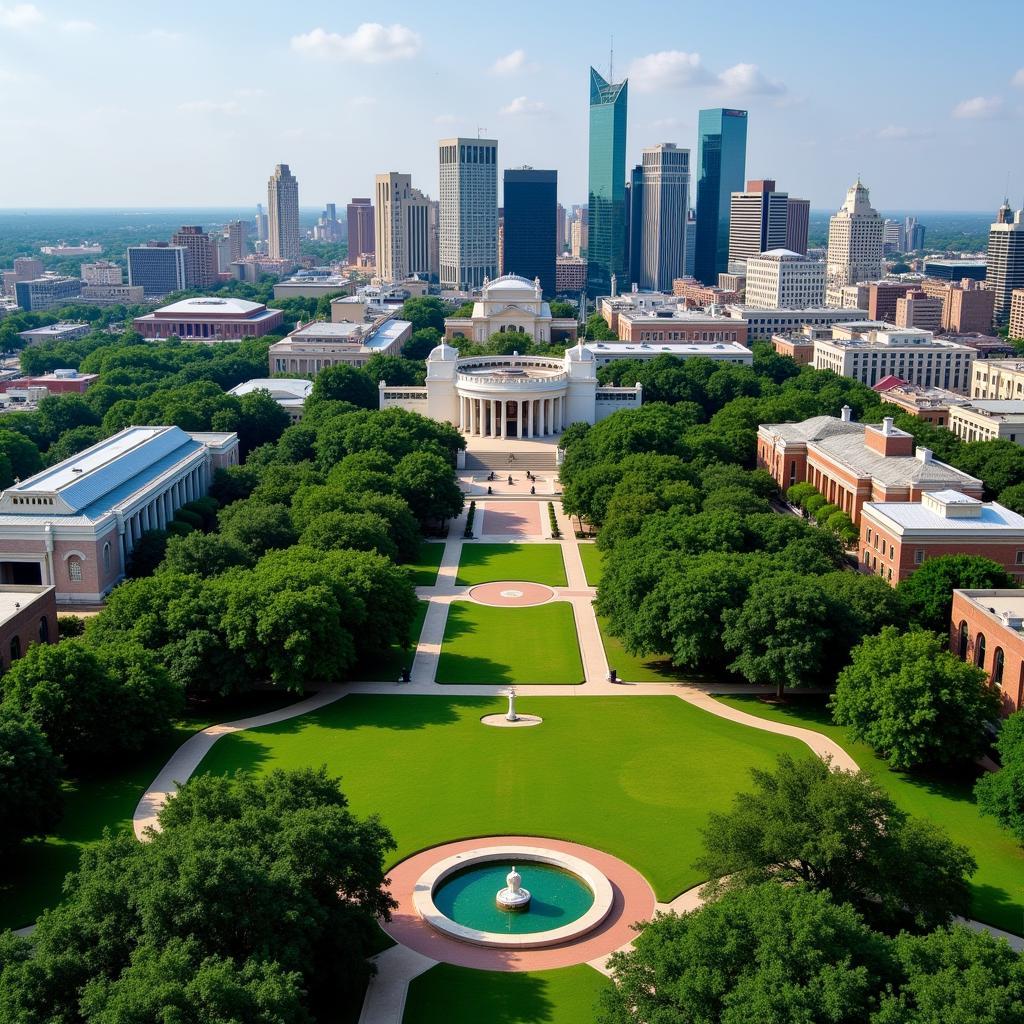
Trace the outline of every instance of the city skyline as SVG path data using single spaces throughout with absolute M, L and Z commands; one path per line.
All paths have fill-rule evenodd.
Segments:
M 220 48 L 229 14 L 187 2 L 176 7 L 174 19 L 112 3 L 85 21 L 70 3 L 0 4 L 0 82 L 7 102 L 0 120 L 8 143 L 30 152 L 42 137 L 72 149 L 130 133 L 132 144 L 101 160 L 81 162 L 70 180 L 63 161 L 22 160 L 7 168 L 5 202 L 19 208 L 244 205 L 259 198 L 268 167 L 288 162 L 302 181 L 305 208 L 369 193 L 375 174 L 401 168 L 433 196 L 437 191 L 436 144 L 441 137 L 483 135 L 500 140 L 501 169 L 527 164 L 557 168 L 563 205 L 582 201 L 586 194 L 586 68 L 608 71 L 609 41 L 603 18 L 588 16 L 580 33 L 582 5 L 573 2 L 555 10 L 526 0 L 522 23 L 546 25 L 544 46 L 533 31 L 493 38 L 456 7 L 442 20 L 409 3 L 392 4 L 384 25 L 343 19 L 329 4 L 310 3 L 294 16 L 229 25 L 234 45 L 256 71 L 244 76 Z M 955 39 L 948 19 L 922 20 L 911 10 L 865 3 L 856 21 L 826 9 L 766 25 L 752 4 L 738 3 L 725 34 L 699 17 L 718 11 L 698 4 L 688 26 L 652 37 L 649 29 L 658 5 L 640 2 L 629 24 L 615 23 L 615 79 L 631 83 L 627 164 L 637 163 L 642 148 L 667 141 L 695 152 L 697 110 L 724 104 L 750 110 L 747 176 L 777 178 L 817 209 L 838 208 L 850 180 L 860 173 L 880 209 L 983 210 L 1009 195 L 1016 206 L 1024 189 L 1018 122 L 1024 112 L 1024 66 L 990 60 L 990 24 L 1013 9 L 991 0 L 975 18 L 957 20 Z M 894 34 L 913 29 L 918 54 L 914 80 L 929 80 L 928 90 L 903 88 L 884 70 L 881 53 L 872 52 L 872 11 L 877 8 Z M 124 90 L 125 52 L 154 63 L 176 61 L 185 47 L 205 74 L 189 83 L 145 75 Z M 185 176 L 166 148 L 167 133 L 203 138 L 202 157 Z M 986 152 L 983 161 L 950 161 L 949 149 Z M 961 72 L 952 77 L 943 61 L 954 40 Z M 858 60 L 834 60 L 837 37 Z M 373 132 L 384 115 L 399 131 Z M 79 72 L 89 68 L 90 89 L 82 91 Z M 454 45 L 465 58 L 453 63 L 447 57 Z M 353 133 L 369 141 L 353 149 Z M 330 94 L 330 105 L 308 101 Z

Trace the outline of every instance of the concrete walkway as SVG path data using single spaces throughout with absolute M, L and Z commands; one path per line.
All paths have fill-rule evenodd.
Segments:
M 370 979 L 358 1024 L 402 1024 L 409 983 L 439 962 L 398 943 L 373 958 L 378 973 Z

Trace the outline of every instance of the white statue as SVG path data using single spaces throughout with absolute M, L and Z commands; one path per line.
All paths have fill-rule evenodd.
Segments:
M 508 692 L 508 708 L 506 716 L 506 721 L 511 722 L 515 722 L 519 720 L 515 707 L 516 693 L 514 687 L 511 687 Z
M 506 877 L 507 885 L 496 894 L 496 902 L 499 908 L 510 911 L 522 911 L 527 909 L 531 900 L 531 895 L 529 891 L 521 886 L 522 879 L 514 865 Z
M 521 890 L 521 876 L 513 865 L 511 871 L 507 874 L 506 881 L 509 893 L 513 896 L 518 896 Z

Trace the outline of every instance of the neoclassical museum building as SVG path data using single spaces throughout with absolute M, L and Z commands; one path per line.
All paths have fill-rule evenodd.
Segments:
M 424 387 L 388 387 L 385 381 L 380 382 L 380 408 L 400 407 L 457 426 L 464 434 L 502 438 L 537 438 L 560 433 L 568 425 L 580 421 L 592 424 L 623 408 L 637 408 L 643 403 L 641 385 L 625 387 L 599 386 L 596 373 L 597 362 L 590 348 L 579 344 L 564 351 L 564 357 L 548 356 L 495 355 L 460 357 L 457 348 L 442 343 L 429 354 Z
M 474 302 L 470 317 L 449 318 L 445 319 L 445 340 L 457 345 L 460 338 L 480 345 L 494 335 L 509 332 L 522 332 L 538 343 L 562 342 L 573 343 L 577 338 L 578 324 L 575 318 L 556 318 L 552 316 L 549 303 L 543 300 L 539 278 L 531 281 L 514 273 L 483 282 L 479 299 Z

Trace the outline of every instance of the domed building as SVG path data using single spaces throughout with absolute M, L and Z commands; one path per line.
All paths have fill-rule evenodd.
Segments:
M 521 332 L 540 343 L 563 342 L 572 343 L 577 340 L 578 322 L 573 318 L 556 318 L 552 316 L 549 303 L 543 299 L 539 278 L 532 281 L 517 275 L 509 274 L 491 280 L 485 279 L 479 299 L 474 302 L 472 314 L 468 317 L 447 318 L 445 322 L 445 337 L 448 342 L 464 339 L 481 345 L 496 334 L 508 332 Z
M 574 422 L 594 423 L 623 408 L 638 408 L 642 402 L 642 386 L 620 387 L 600 386 L 597 379 L 597 364 L 593 350 L 580 344 L 566 350 L 563 356 L 492 355 L 461 357 L 457 349 L 444 342 L 428 355 L 426 381 L 424 387 L 388 387 L 385 381 L 380 382 L 380 408 L 400 407 L 452 424 L 467 435 L 522 439 L 539 438 L 556 435 Z

